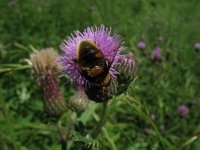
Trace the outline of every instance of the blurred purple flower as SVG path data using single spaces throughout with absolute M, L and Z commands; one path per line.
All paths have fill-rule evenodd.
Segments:
M 161 60 L 161 48 L 157 47 L 159 48 L 154 49 L 151 54 L 152 59 L 155 60 Z
M 142 41 L 138 43 L 137 46 L 139 49 L 143 50 L 147 47 L 146 46 L 145 42 Z
M 156 120 L 156 118 L 155 114 L 151 114 L 150 117 L 151 120 L 154 121 Z
M 81 41 L 85 40 L 89 40 L 95 44 L 102 52 L 106 59 L 110 62 L 112 62 L 111 69 L 110 67 L 109 72 L 112 77 L 117 77 L 115 76 L 117 73 L 113 67 L 117 62 L 118 58 L 121 57 L 120 52 L 126 49 L 125 47 L 121 46 L 122 44 L 122 40 L 121 36 L 117 35 L 118 34 L 111 35 L 111 28 L 107 28 L 103 25 L 101 25 L 101 26 L 93 28 L 94 27 L 87 27 L 83 32 L 77 31 L 76 31 L 61 44 L 60 47 L 64 54 L 63 55 L 60 59 L 60 61 L 66 73 L 74 80 L 78 87 L 79 86 L 84 86 L 84 85 L 87 80 L 81 75 L 77 66 L 77 63 L 73 60 L 76 60 L 77 56 L 76 51 L 77 51 L 77 47 L 80 43 Z M 114 60 L 114 61 L 111 60 L 115 59 Z
M 200 51 L 200 42 L 196 42 L 198 43 L 195 43 L 194 47 L 196 51 Z
M 189 112 L 189 110 L 187 106 L 183 105 L 181 105 L 180 107 L 179 105 L 178 112 L 181 117 L 185 117 Z

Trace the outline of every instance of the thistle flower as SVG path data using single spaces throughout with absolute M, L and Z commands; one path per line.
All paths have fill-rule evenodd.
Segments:
M 107 28 L 102 25 L 100 27 L 92 28 L 94 27 L 89 27 L 85 29 L 82 33 L 79 31 L 75 31 L 73 35 L 72 33 L 70 38 L 69 36 L 60 46 L 60 47 L 64 54 L 63 55 L 60 59 L 60 61 L 65 71 L 74 81 L 78 87 L 85 86 L 86 81 L 89 81 L 81 74 L 80 69 L 77 65 L 76 61 L 78 56 L 77 51 L 78 46 L 79 46 L 82 41 L 87 40 L 93 43 L 93 47 L 97 47 L 101 52 L 103 55 L 105 60 L 107 60 L 106 62 L 107 68 L 109 63 L 110 63 L 109 73 L 112 77 L 116 77 L 117 72 L 116 71 L 113 67 L 116 63 L 116 59 L 120 57 L 121 57 L 120 52 L 126 49 L 122 45 L 122 39 L 119 35 L 113 34 L 115 35 L 111 35 L 111 29 Z
M 187 106 L 183 105 L 181 105 L 180 107 L 179 105 L 178 112 L 181 117 L 185 117 L 189 112 L 189 110 Z
M 76 84 L 78 88 L 85 88 L 85 92 L 90 100 L 98 102 L 104 102 L 112 98 L 112 96 L 116 94 L 118 85 L 117 81 L 118 71 L 115 66 L 117 66 L 119 62 L 120 58 L 124 58 L 125 57 L 119 53 L 126 49 L 122 45 L 122 39 L 118 34 L 111 35 L 111 28 L 109 29 L 102 25 L 96 28 L 90 27 L 86 28 L 82 33 L 80 31 L 76 31 L 61 44 L 60 47 L 64 54 L 60 58 L 60 62 L 63 68 L 68 75 L 73 79 Z
M 145 42 L 142 42 L 142 41 L 138 43 L 137 46 L 140 50 L 144 50 L 146 47 L 146 46 Z
M 151 114 L 150 117 L 151 120 L 154 121 L 156 120 L 156 118 L 155 114 Z
M 161 60 L 161 49 L 159 48 L 157 48 L 153 50 L 151 54 L 151 56 L 153 60 L 153 61 L 160 60 Z
M 65 111 L 66 105 L 66 104 L 63 97 L 59 87 L 58 81 L 56 77 L 57 75 L 60 71 L 61 67 L 57 64 L 57 60 L 58 56 L 56 52 L 51 48 L 48 48 L 41 51 L 42 52 L 37 52 L 33 54 L 30 56 L 30 60 L 32 64 L 33 75 L 36 77 L 38 83 L 42 86 L 44 94 L 44 108 L 47 113 L 51 116 L 59 116 Z
M 200 51 L 200 42 L 196 42 L 198 43 L 195 43 L 194 47 L 196 51 Z

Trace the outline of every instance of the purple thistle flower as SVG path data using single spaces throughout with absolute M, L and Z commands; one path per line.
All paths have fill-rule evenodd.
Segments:
M 152 59 L 155 60 L 161 60 L 161 48 L 157 48 L 153 50 L 151 54 Z
M 179 105 L 178 112 L 181 117 L 185 117 L 189 112 L 189 110 L 187 106 L 183 105 L 181 105 L 180 107 Z
M 63 42 L 60 46 L 60 48 L 63 52 L 64 53 L 62 57 L 60 57 L 60 61 L 66 73 L 74 80 L 78 87 L 79 86 L 83 86 L 87 80 L 81 74 L 79 71 L 77 64 L 74 60 L 76 60 L 77 56 L 77 47 L 81 41 L 85 40 L 89 40 L 95 43 L 96 45 L 104 55 L 105 59 L 112 63 L 109 72 L 112 77 L 116 77 L 117 72 L 113 67 L 117 62 L 118 58 L 122 55 L 118 54 L 126 48 L 122 46 L 121 47 L 122 41 L 122 40 L 121 36 L 117 35 L 118 34 L 111 35 L 111 28 L 107 28 L 103 25 L 101 25 L 101 26 L 93 28 L 94 27 L 88 27 L 82 31 L 84 32 L 76 31 Z
M 146 46 L 145 42 L 142 42 L 142 41 L 138 43 L 137 46 L 140 50 L 144 50 L 146 47 Z
M 195 43 L 194 47 L 196 51 L 200 51 L 200 42 L 196 42 L 198 43 Z
M 155 114 L 151 114 L 150 117 L 151 120 L 154 121 L 156 120 L 156 118 Z

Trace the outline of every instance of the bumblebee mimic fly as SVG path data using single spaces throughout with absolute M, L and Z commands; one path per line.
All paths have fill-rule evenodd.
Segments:
M 106 59 L 103 53 L 96 44 L 96 43 L 90 40 L 86 39 L 81 41 L 80 42 L 77 47 L 76 52 L 76 60 L 74 61 L 78 66 L 79 71 L 85 78 L 87 80 L 91 83 L 97 86 L 102 86 L 100 87 L 106 86 L 108 85 L 110 81 L 110 77 L 109 70 L 113 62 Z

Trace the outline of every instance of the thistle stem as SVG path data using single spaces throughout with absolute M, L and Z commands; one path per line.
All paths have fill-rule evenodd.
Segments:
M 92 132 L 92 138 L 95 139 L 96 139 L 99 134 L 100 133 L 103 126 L 105 122 L 105 118 L 107 109 L 107 106 L 108 102 L 104 102 L 106 103 L 103 103 L 103 110 L 100 116 L 100 119 L 96 127 Z
M 61 138 L 61 150 L 67 150 L 67 140 L 65 138 Z
M 69 137 L 71 131 L 71 127 L 68 128 L 66 132 L 64 131 L 63 131 L 60 121 L 58 123 L 58 129 L 60 136 L 61 142 L 60 140 L 61 144 L 61 150 L 67 150 L 67 146 L 68 142 L 66 141 L 68 141 L 68 137 Z
M 65 138 L 62 138 L 61 141 L 61 150 L 67 150 L 67 142 Z

